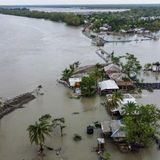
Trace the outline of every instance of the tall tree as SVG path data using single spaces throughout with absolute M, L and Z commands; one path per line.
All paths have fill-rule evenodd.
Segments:
M 140 69 L 141 71 L 142 66 L 141 66 L 139 61 L 137 59 L 133 54 L 126 53 L 125 57 L 125 61 L 127 62 L 120 64 L 122 65 L 122 69 L 130 78 L 130 74 L 134 72 L 135 73 L 139 73 Z
M 43 151 L 43 147 L 45 143 L 45 140 L 46 136 L 51 136 L 52 128 L 52 126 L 47 123 L 45 122 L 47 121 L 42 121 L 38 122 L 36 121 L 34 125 L 30 125 L 27 130 L 29 132 L 29 136 L 31 144 L 34 143 L 37 145 L 41 146 L 40 147 L 39 151 L 42 153 Z
M 75 63 L 69 65 L 69 68 L 67 68 L 63 71 L 62 72 L 62 78 L 61 79 L 65 81 L 69 81 L 68 80 L 73 74 L 76 68 L 77 69 L 79 67 L 80 63 L 78 60 L 77 62 L 73 62 Z
M 94 68 L 92 72 L 90 73 L 93 78 L 95 79 L 96 84 L 97 86 L 98 81 L 103 78 L 103 70 L 102 66 L 98 63 L 97 63 Z
M 151 105 L 139 105 L 141 106 L 136 105 L 129 103 L 131 104 L 126 105 L 126 106 L 124 109 L 124 116 L 123 121 L 124 123 L 127 136 L 126 138 L 129 144 L 138 144 L 141 146 L 147 146 L 153 139 L 153 138 L 156 134 L 160 134 L 159 130 L 160 124 L 159 126 L 160 114 L 160 110 L 155 107 L 157 106 Z
M 28 129 L 27 127 L 27 131 L 28 131 L 31 144 L 36 143 L 34 144 L 39 145 L 40 148 L 39 149 L 40 153 L 43 153 L 43 147 L 47 145 L 45 145 L 45 140 L 47 136 L 51 136 L 51 134 L 53 130 L 53 128 L 57 128 L 55 127 L 60 126 L 61 132 L 61 137 L 62 135 L 62 131 L 65 126 L 64 127 L 65 120 L 64 118 L 52 119 L 51 115 L 49 114 L 44 114 L 46 115 L 42 115 L 39 119 L 39 120 L 34 123 L 36 124 L 30 125 L 29 125 Z
M 92 75 L 88 75 L 90 76 L 83 77 L 80 85 L 81 93 L 82 96 L 88 97 L 94 95 L 96 92 L 96 83 L 94 77 Z

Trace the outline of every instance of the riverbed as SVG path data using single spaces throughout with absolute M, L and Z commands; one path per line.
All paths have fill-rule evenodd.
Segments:
M 55 152 L 51 151 L 46 151 L 45 160 L 59 160 L 62 156 L 64 160 L 97 160 L 97 156 L 93 149 L 96 145 L 96 139 L 99 135 L 98 131 L 95 132 L 93 136 L 86 136 L 86 126 L 96 121 L 102 121 L 110 119 L 105 110 L 100 104 L 103 100 L 98 96 L 89 99 L 83 98 L 79 100 L 71 99 L 69 98 L 70 90 L 59 84 L 55 81 L 61 76 L 61 71 L 70 64 L 76 61 L 80 61 L 82 65 L 98 63 L 104 62 L 95 54 L 96 47 L 91 45 L 91 41 L 81 33 L 81 28 L 69 27 L 62 23 L 56 23 L 44 20 L 34 19 L 14 16 L 0 15 L 0 68 L 0 97 L 9 98 L 34 89 L 41 84 L 44 95 L 39 97 L 25 106 L 26 108 L 14 111 L 0 120 L 0 160 L 9 160 L 13 159 L 18 160 L 32 160 L 36 159 L 36 146 L 30 144 L 26 128 L 33 123 L 43 114 L 48 113 L 55 117 L 64 117 L 66 120 L 66 127 L 64 130 L 65 135 L 61 138 L 58 129 L 54 132 L 52 137 L 47 139 L 47 144 L 52 147 L 57 148 L 62 147 L 60 156 L 57 156 Z M 143 43 L 117 44 L 108 44 L 103 47 L 109 51 L 115 50 L 119 54 L 127 52 L 135 53 L 142 63 L 160 60 L 159 50 L 160 52 L 160 41 L 148 41 Z M 149 159 L 159 160 L 160 153 L 155 146 L 142 150 L 138 153 L 134 153 L 122 154 L 112 142 L 106 142 L 107 151 L 111 153 L 112 157 L 111 160 L 151 160 Z M 159 95 L 160 91 L 155 91 L 152 93 L 145 91 L 142 95 L 142 99 L 136 100 L 140 103 L 153 103 L 159 106 L 160 102 Z M 78 142 L 74 142 L 72 138 L 75 132 L 82 136 L 82 141 Z M 76 115 L 71 114 L 75 112 L 81 113 Z

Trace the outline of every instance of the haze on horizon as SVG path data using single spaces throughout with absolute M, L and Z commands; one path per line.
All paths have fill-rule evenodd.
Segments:
M 62 5 L 67 4 L 160 4 L 160 0 L 151 0 L 153 1 L 149 0 L 0 0 L 0 5 L 53 5 L 64 4 Z

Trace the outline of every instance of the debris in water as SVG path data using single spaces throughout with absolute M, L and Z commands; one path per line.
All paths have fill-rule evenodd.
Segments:
M 82 137 L 80 135 L 76 134 L 75 133 L 73 139 L 74 141 L 78 141 L 82 140 Z

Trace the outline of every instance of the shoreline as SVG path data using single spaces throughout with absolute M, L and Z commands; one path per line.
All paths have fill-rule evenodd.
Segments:
M 6 115 L 12 112 L 17 109 L 24 108 L 24 106 L 23 105 L 28 103 L 36 98 L 33 94 L 33 92 L 27 92 L 29 93 L 25 93 L 21 95 L 15 97 L 2 103 L 1 101 L 1 105 L 3 106 L 0 106 L 0 119 L 1 119 Z

